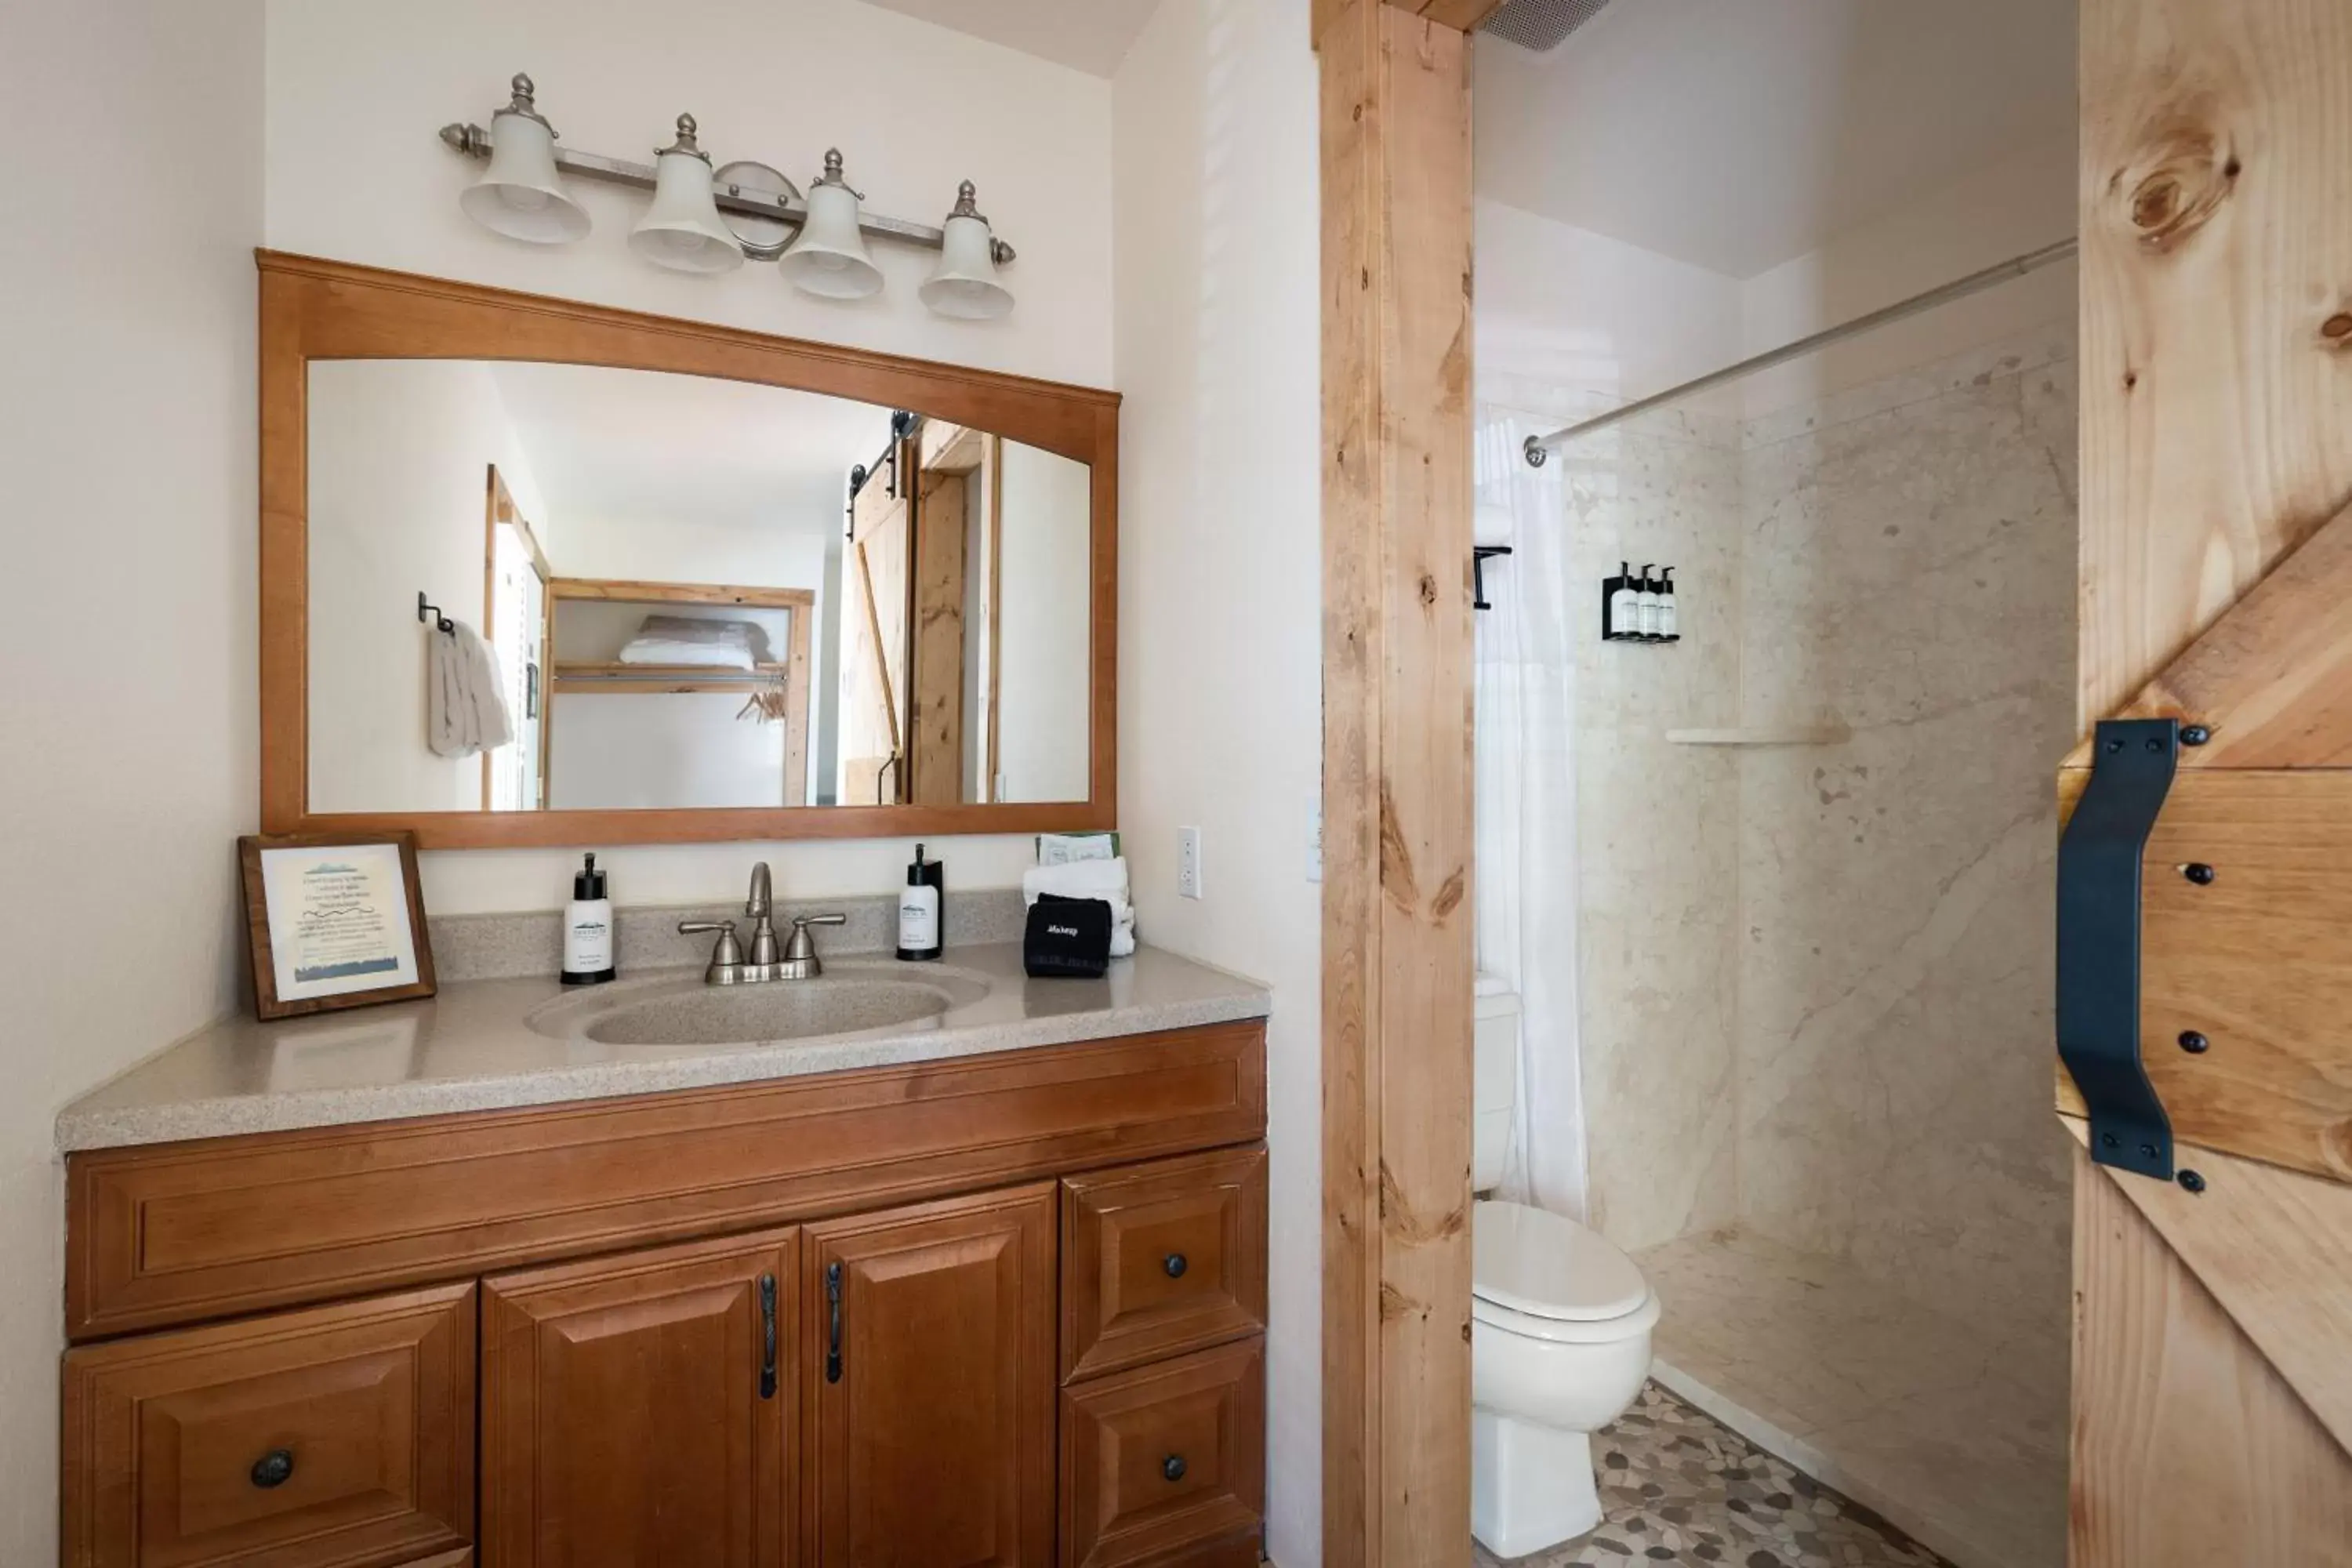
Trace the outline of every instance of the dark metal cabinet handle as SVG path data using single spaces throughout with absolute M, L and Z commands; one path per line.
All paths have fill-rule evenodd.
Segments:
M 1163 1263 L 1164 1271 L 1169 1279 L 1181 1279 L 1186 1272 L 1189 1266 L 1187 1258 L 1181 1252 L 1171 1252 L 1165 1257 Z
M 760 1306 L 762 1322 L 762 1360 L 759 1392 L 762 1400 L 773 1399 L 778 1389 L 778 1283 L 774 1274 L 763 1274 L 759 1280 Z
M 842 1378 L 843 1316 L 843 1264 L 836 1260 L 826 1265 L 825 1287 L 829 1313 L 829 1331 L 825 1374 L 827 1383 L 838 1383 Z
M 266 1489 L 275 1489 L 289 1479 L 294 1471 L 295 1460 L 291 1450 L 278 1447 L 267 1453 L 255 1462 L 250 1470 L 250 1479 L 255 1487 Z
M 1171 1483 L 1181 1481 L 1187 1473 L 1187 1463 L 1181 1454 L 1170 1454 L 1163 1461 L 1161 1472 L 1165 1479 Z

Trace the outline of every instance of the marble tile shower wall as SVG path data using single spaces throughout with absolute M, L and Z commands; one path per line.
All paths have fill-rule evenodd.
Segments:
M 1572 444 L 1557 456 L 1566 498 L 1576 712 L 1580 1071 L 1588 1111 L 1588 1218 L 1628 1250 L 1737 1219 L 1736 1022 L 1739 781 L 1728 752 L 1667 743 L 1667 729 L 1715 725 L 1737 694 L 1740 632 L 1739 426 L 1734 418 L 1665 409 Z M 1675 565 L 1682 641 L 1672 648 L 1600 640 L 1600 583 L 1626 561 Z M 1512 376 L 1489 376 L 1480 386 L 1487 400 L 1562 425 L 1603 410 L 1609 400 L 1568 395 Z
M 1675 563 L 1684 642 L 1671 649 L 1576 640 L 1580 1025 L 1591 1221 L 1628 1250 L 1732 1225 L 1868 1269 L 1898 1290 L 2063 1357 L 2069 1211 L 2063 1140 L 2049 1115 L 2053 769 L 2073 738 L 2075 435 L 2073 328 L 2062 325 L 1749 421 L 1688 409 L 1662 411 L 1575 443 L 1562 453 L 1572 594 L 1591 598 L 1622 560 Z M 1666 730 L 1842 719 L 1853 737 L 1838 746 L 1745 750 L 1670 745 Z M 1484 376 L 1482 401 L 1566 423 L 1610 405 L 1510 375 Z
M 1738 762 L 1737 1073 L 1738 1217 L 1745 1226 L 1805 1251 L 1848 1259 L 1916 1299 L 2063 1359 L 2068 1290 L 2068 1166 L 2064 1138 L 2050 1115 L 2055 763 L 2074 741 L 2076 401 L 2074 329 L 2069 323 L 1748 423 L 1742 431 L 1739 683 L 1746 722 L 1833 714 L 1853 730 L 1842 746 L 1749 752 Z

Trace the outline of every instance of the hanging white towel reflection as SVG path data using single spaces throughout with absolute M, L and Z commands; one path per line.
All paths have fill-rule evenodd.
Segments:
M 512 741 L 513 730 L 495 652 L 468 625 L 452 620 L 450 631 L 432 633 L 428 674 L 428 744 L 435 755 L 459 760 L 503 746 Z

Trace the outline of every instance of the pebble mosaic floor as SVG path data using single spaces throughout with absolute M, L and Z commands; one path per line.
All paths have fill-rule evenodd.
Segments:
M 1868 1510 L 1809 1479 L 1651 1383 L 1630 1412 L 1593 1438 L 1604 1519 L 1593 1533 L 1512 1563 L 1512 1568 L 1643 1568 L 1652 1563 L 1736 1568 L 1948 1568 L 1945 1562 Z M 1495 1568 L 1504 1561 L 1474 1545 L 1475 1568 Z

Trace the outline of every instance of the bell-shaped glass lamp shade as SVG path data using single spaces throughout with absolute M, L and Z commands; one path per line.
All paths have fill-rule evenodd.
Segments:
M 629 236 L 629 246 L 640 258 L 667 268 L 697 274 L 719 273 L 740 268 L 745 259 L 740 245 L 723 222 L 715 202 L 711 162 L 696 145 L 694 117 L 681 114 L 677 121 L 678 142 L 656 154 L 656 185 L 652 205 Z
M 853 300 L 869 297 L 883 288 L 883 275 L 867 254 L 859 226 L 860 196 L 844 182 L 839 152 L 827 153 L 825 176 L 807 195 L 808 216 L 797 239 L 777 262 L 788 281 L 804 292 L 826 299 Z
M 591 228 L 589 215 L 562 187 L 554 155 L 555 132 L 533 107 L 533 87 L 526 75 L 513 79 L 513 102 L 492 118 L 490 166 L 482 177 L 460 195 L 460 206 L 467 215 L 495 232 L 521 241 L 549 245 L 566 243 L 584 237 Z
M 942 258 L 938 267 L 918 290 L 921 300 L 936 314 L 960 320 L 992 320 L 1007 315 L 1014 303 L 1011 293 L 996 278 L 995 242 L 988 220 L 977 213 L 974 186 L 968 181 L 961 186 L 959 203 L 945 223 Z

